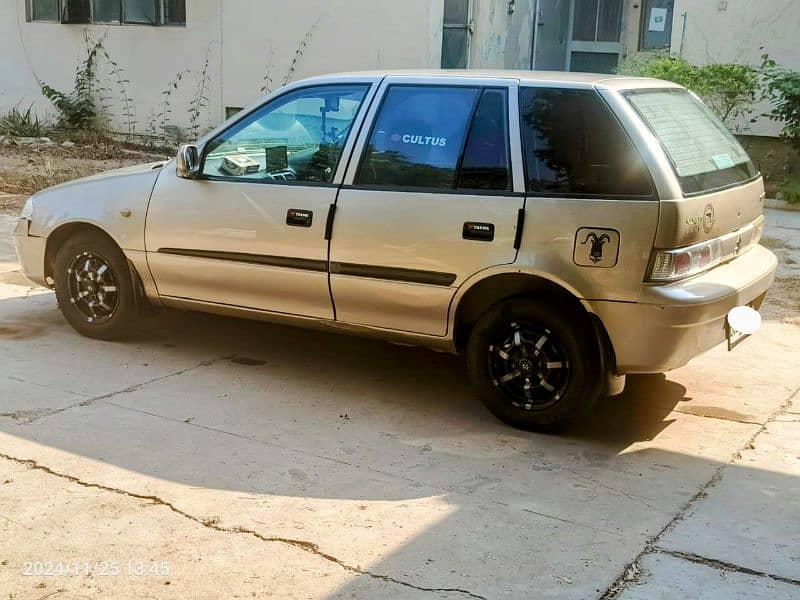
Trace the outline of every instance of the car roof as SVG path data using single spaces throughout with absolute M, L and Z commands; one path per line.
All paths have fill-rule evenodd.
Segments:
M 314 77 L 304 81 L 323 80 L 380 80 L 387 77 L 432 78 L 452 78 L 475 79 L 487 78 L 516 80 L 523 84 L 545 84 L 566 85 L 570 87 L 591 87 L 599 85 L 615 89 L 666 87 L 680 87 L 675 84 L 657 79 L 605 74 L 552 71 L 504 70 L 487 70 L 465 69 L 456 70 L 436 69 L 404 69 L 402 70 L 381 70 L 346 72 Z

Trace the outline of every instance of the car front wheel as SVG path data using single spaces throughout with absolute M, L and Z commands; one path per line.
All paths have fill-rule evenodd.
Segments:
M 67 321 L 78 332 L 89 337 L 108 340 L 120 339 L 126 336 L 136 315 L 133 284 L 126 257 L 117 245 L 110 239 L 99 233 L 83 232 L 67 240 L 57 253 L 54 266 L 55 291 L 60 308 Z
M 592 326 L 587 317 L 524 298 L 517 298 L 502 303 L 489 310 L 474 326 L 468 343 L 467 358 L 470 378 L 487 408 L 501 420 L 515 427 L 530 430 L 545 430 L 577 417 L 591 408 L 600 395 L 599 356 Z

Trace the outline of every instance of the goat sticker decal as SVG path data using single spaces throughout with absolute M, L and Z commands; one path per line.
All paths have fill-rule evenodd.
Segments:
M 585 245 L 591 241 L 590 260 L 595 263 L 602 261 L 603 245 L 611 240 L 610 236 L 607 234 L 602 234 L 599 238 L 595 232 L 589 232 L 582 244 Z
M 575 263 L 580 266 L 607 268 L 613 267 L 617 264 L 620 244 L 620 233 L 613 229 L 583 227 L 576 232 L 573 258 Z

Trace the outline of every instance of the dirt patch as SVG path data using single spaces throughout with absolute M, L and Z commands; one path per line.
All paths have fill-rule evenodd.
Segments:
M 766 236 L 762 236 L 760 243 L 765 247 L 769 249 L 774 250 L 784 249 L 788 247 L 788 244 L 783 240 L 778 239 Z
M 260 366 L 266 364 L 266 361 L 247 357 L 241 357 L 237 356 L 232 358 L 231 361 L 236 364 L 248 366 Z
M 758 169 L 763 175 L 768 197 L 774 198 L 778 191 L 779 184 L 787 178 L 787 173 L 796 172 L 800 167 L 800 158 L 788 143 L 780 138 L 760 136 L 739 136 L 739 140 L 756 165 Z
M 127 147 L 111 141 L 99 141 L 90 145 L 65 148 L 59 145 L 49 146 L 45 144 L 25 145 L 0 145 L 0 193 L 18 195 L 9 197 L 0 196 L 0 212 L 15 214 L 19 212 L 26 197 L 36 192 L 51 186 L 100 172 L 132 165 L 164 159 L 164 153 L 153 153 Z
M 800 325 L 800 316 L 798 313 L 800 309 L 800 279 L 793 277 L 777 277 L 772 287 L 769 291 L 763 307 L 761 311 L 764 318 L 770 320 L 775 320 L 792 323 Z
M 28 339 L 39 336 L 42 332 L 41 328 L 35 326 L 13 323 L 14 324 L 0 322 L 0 339 L 9 340 L 7 339 L 17 340 Z

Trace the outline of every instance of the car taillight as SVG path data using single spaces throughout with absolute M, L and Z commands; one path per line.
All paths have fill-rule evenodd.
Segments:
M 688 247 L 674 250 L 660 250 L 656 252 L 653 262 L 649 280 L 655 282 L 666 282 L 681 279 L 695 275 L 714 267 L 721 262 L 721 243 L 719 239 L 715 239 Z

